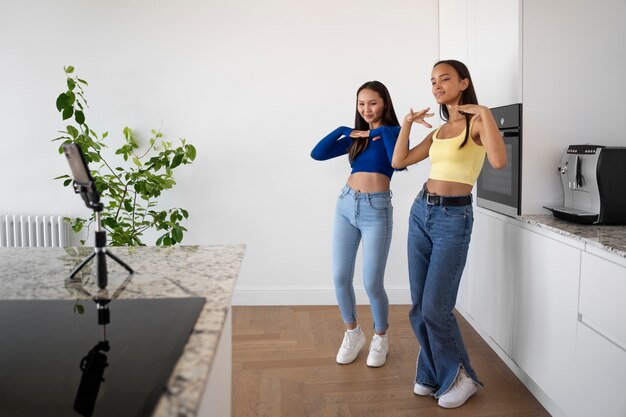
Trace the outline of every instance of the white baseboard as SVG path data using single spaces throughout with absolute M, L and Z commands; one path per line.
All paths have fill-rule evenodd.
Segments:
M 236 287 L 233 294 L 232 305 L 236 306 L 255 305 L 337 305 L 334 288 L 320 287 L 282 287 L 278 288 L 256 287 Z M 407 288 L 386 288 L 390 304 L 411 304 L 409 289 Z M 357 304 L 370 304 L 367 295 L 363 288 L 355 288 L 357 300 Z

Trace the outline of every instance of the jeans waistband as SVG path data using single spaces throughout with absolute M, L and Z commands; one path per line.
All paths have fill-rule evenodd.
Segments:
M 380 197 L 392 197 L 392 193 L 391 190 L 381 192 L 365 193 L 354 190 L 350 186 L 345 184 L 341 191 L 342 196 L 348 195 L 352 195 L 356 198 L 361 197 L 365 198 Z
M 427 204 L 431 205 L 450 206 L 463 206 L 472 204 L 472 194 L 470 194 L 459 196 L 444 196 L 430 193 L 426 187 L 425 183 L 423 188 L 420 192 L 419 197 L 426 200 Z

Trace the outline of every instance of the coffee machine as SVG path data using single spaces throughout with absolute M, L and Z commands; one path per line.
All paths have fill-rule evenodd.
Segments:
M 586 144 L 584 145 L 570 145 L 562 157 L 557 169 L 562 184 L 564 197 L 562 206 L 545 207 L 553 212 L 554 216 L 564 220 L 582 224 L 626 224 L 626 147 L 612 147 Z

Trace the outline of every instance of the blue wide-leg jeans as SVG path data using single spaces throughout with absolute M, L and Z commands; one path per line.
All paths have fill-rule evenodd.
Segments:
M 410 286 L 412 305 L 409 316 L 412 327 L 420 345 L 420 350 L 417 361 L 415 382 L 436 389 L 434 394 L 437 399 L 450 389 L 462 366 L 474 382 L 482 386 L 472 367 L 453 311 L 456 301 L 459 284 L 466 260 L 473 224 L 473 210 L 471 204 L 463 206 L 445 206 L 428 204 L 423 197 L 423 189 L 415 200 L 410 212 L 408 238 L 408 258 Z
M 375 332 L 382 333 L 387 330 L 389 305 L 388 299 L 384 286 L 384 274 L 392 236 L 393 219 L 393 208 L 391 202 L 391 192 L 363 193 L 355 191 L 346 185 L 338 195 L 333 234 L 333 272 L 336 296 L 343 321 L 347 324 L 355 322 L 357 318 L 356 309 L 356 301 L 353 280 L 357 251 L 361 240 L 363 244 L 363 280 L 365 289 L 368 296 L 373 317 Z

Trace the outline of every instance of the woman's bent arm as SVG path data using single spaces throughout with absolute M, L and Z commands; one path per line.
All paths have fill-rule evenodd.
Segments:
M 404 118 L 395 148 L 392 160 L 392 167 L 396 169 L 401 169 L 421 161 L 428 157 L 428 153 L 432 142 L 432 131 L 420 144 L 409 150 L 409 137 L 411 129 L 413 123 L 419 123 L 423 124 L 427 127 L 432 128 L 432 126 L 423 119 L 426 117 L 430 117 L 434 114 L 428 113 L 429 107 L 415 114 L 412 109 L 408 115 Z

